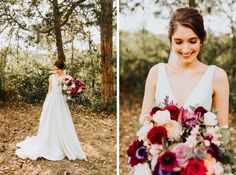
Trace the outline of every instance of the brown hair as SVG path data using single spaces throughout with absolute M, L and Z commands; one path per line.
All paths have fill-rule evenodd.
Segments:
M 65 63 L 63 62 L 65 61 L 60 60 L 56 60 L 54 64 L 57 68 L 61 69 L 65 69 L 66 67 Z
M 198 11 L 198 10 L 194 8 L 190 8 L 186 7 L 188 8 L 180 8 L 178 9 L 172 14 L 169 25 L 169 39 L 171 43 L 172 34 L 173 35 L 177 28 L 178 24 L 185 27 L 192 29 L 195 34 L 197 35 L 201 42 L 202 43 L 205 41 L 206 37 L 206 32 L 204 28 L 204 21 L 202 16 Z

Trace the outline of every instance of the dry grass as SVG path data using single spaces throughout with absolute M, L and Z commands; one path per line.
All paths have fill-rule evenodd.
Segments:
M 72 111 L 73 120 L 83 149 L 86 153 L 88 158 L 88 162 L 81 160 L 70 161 L 67 159 L 60 161 L 51 161 L 41 158 L 35 161 L 27 159 L 24 160 L 19 158 L 15 155 L 16 143 L 28 136 L 36 135 L 41 111 L 41 105 L 28 105 L 24 106 L 14 106 L 12 107 L 8 106 L 0 108 L 0 121 L 1 125 L 0 132 L 0 174 L 9 175 L 15 174 L 20 175 L 74 175 L 82 174 L 85 175 L 112 175 L 116 174 L 116 116 L 109 116 L 94 113 L 89 110 L 82 107 L 73 107 L 71 111 Z

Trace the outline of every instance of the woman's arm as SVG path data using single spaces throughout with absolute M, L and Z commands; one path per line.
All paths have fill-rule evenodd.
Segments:
M 221 128 L 227 128 L 228 126 L 229 105 L 229 87 L 228 78 L 226 73 L 223 69 L 216 67 L 213 80 L 213 92 L 214 90 L 213 98 L 213 108 L 217 110 L 218 111 L 217 118 L 218 116 L 219 126 Z
M 143 123 L 145 120 L 145 114 L 148 114 L 151 110 L 152 109 L 155 95 L 155 91 L 158 71 L 158 65 L 156 65 L 152 67 L 149 72 L 146 80 L 144 96 L 142 106 L 141 112 L 139 120 L 140 124 L 144 124 Z

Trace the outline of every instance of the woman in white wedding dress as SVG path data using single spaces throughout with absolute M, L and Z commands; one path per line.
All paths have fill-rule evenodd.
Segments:
M 194 106 L 198 105 L 202 106 L 208 110 L 212 108 L 216 109 L 219 113 L 217 115 L 220 127 L 228 127 L 229 90 L 228 78 L 226 72 L 222 69 L 216 66 L 212 65 L 209 66 L 201 62 L 199 56 L 200 49 L 204 42 L 206 37 L 206 32 L 204 28 L 203 18 L 195 8 L 180 8 L 173 14 L 170 20 L 169 31 L 169 37 L 171 49 L 171 55 L 168 63 L 160 63 L 152 67 L 149 72 L 146 82 L 145 91 L 140 119 L 141 124 L 146 120 L 150 120 L 147 114 L 153 108 L 153 101 L 155 101 L 156 105 L 163 101 L 165 96 L 169 96 L 169 99 L 178 105 L 188 109 L 190 105 Z
M 71 160 L 80 159 L 86 159 L 86 156 L 82 149 L 78 138 L 76 132 L 72 119 L 70 111 L 65 99 L 62 93 L 62 87 L 60 81 L 67 76 L 64 72 L 65 66 L 64 62 L 58 59 L 55 63 L 55 73 L 49 77 L 49 87 L 47 96 L 44 102 L 39 125 L 38 132 L 36 136 L 28 137 L 23 141 L 17 144 L 18 149 L 16 151 L 16 155 L 23 159 L 28 158 L 34 160 L 40 157 L 42 157 L 46 159 L 55 161 L 64 159 L 66 157 Z

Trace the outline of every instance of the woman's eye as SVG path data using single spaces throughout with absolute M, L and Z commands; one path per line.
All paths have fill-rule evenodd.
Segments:
M 177 41 L 175 42 L 177 45 L 182 44 L 182 42 Z
M 198 43 L 195 41 L 190 41 L 191 45 L 192 44 Z

